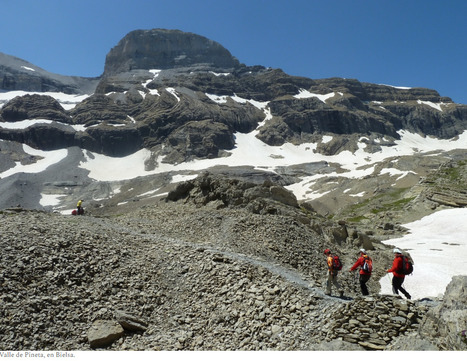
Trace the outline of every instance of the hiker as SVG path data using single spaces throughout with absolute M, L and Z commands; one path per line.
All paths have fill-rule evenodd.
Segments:
M 397 248 L 393 250 L 395 256 L 392 267 L 391 269 L 387 270 L 387 274 L 393 272 L 392 285 L 393 294 L 399 295 L 398 291 L 400 291 L 404 294 L 407 299 L 411 299 L 411 295 L 402 287 L 403 281 L 404 283 L 405 276 L 402 272 L 403 265 L 402 252 Z
M 337 260 L 339 260 L 338 256 L 333 255 L 330 249 L 326 249 L 323 253 L 327 256 L 328 274 L 326 293 L 325 294 L 330 296 L 331 294 L 331 286 L 333 283 L 339 293 L 339 297 L 343 297 L 343 291 L 337 280 L 338 271 L 342 268 L 342 266 L 339 261 L 340 266 L 335 264 L 335 261 L 337 256 Z
M 79 200 L 77 204 L 77 213 L 78 215 L 82 215 L 84 214 L 84 210 L 82 206 L 82 202 L 84 201 L 80 200 Z
M 366 249 L 360 249 L 360 256 L 353 266 L 350 268 L 349 272 L 353 271 L 360 267 L 359 275 L 359 279 L 362 295 L 366 296 L 370 294 L 369 293 L 366 283 L 370 280 L 372 269 L 372 261 L 370 257 L 366 253 Z

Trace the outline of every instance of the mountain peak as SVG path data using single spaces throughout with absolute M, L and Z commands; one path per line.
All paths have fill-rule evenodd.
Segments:
M 166 69 L 191 66 L 198 64 L 208 64 L 216 68 L 234 68 L 240 65 L 239 61 L 226 49 L 218 43 L 199 35 L 178 30 L 156 29 L 150 30 L 136 30 L 129 33 L 107 54 L 104 72 L 104 76 L 109 76 L 137 69 Z

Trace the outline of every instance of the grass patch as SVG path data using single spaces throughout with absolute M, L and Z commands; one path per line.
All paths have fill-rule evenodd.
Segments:
M 409 203 L 417 197 L 411 197 L 409 198 L 405 198 L 397 200 L 393 202 L 387 203 L 382 204 L 381 206 L 377 208 L 373 208 L 370 213 L 377 214 L 381 212 L 392 211 L 397 211 L 402 209 L 405 205 Z
M 466 173 L 465 168 L 467 164 L 467 161 L 463 160 L 454 163 L 450 163 L 440 168 L 439 170 L 428 177 L 428 183 L 436 185 L 449 185 L 453 186 L 455 185 L 464 184 L 465 182 Z
M 348 207 L 342 214 L 349 222 L 358 223 L 370 219 L 364 215 L 368 213 L 377 214 L 383 212 L 401 210 L 407 204 L 412 201 L 415 197 L 404 198 L 404 194 L 411 188 L 400 188 L 383 193 Z

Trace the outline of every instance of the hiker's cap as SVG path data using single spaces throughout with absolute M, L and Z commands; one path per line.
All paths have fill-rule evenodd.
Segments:
M 402 254 L 402 252 L 397 248 L 395 248 L 393 252 L 398 254 Z
M 361 250 L 360 248 L 360 251 L 361 253 L 366 254 L 366 250 L 362 248 Z
M 331 253 L 330 249 L 325 249 L 324 252 L 325 255 L 329 254 L 330 253 Z

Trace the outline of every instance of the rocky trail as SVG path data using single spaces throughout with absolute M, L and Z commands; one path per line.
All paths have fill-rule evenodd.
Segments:
M 216 247 L 216 244 L 195 244 L 175 238 L 167 237 L 162 234 L 148 234 L 140 229 L 136 230 L 129 226 L 117 225 L 105 218 L 96 218 L 90 217 L 90 221 L 111 232 L 125 233 L 139 238 L 142 242 L 138 245 L 142 254 L 145 254 L 152 249 L 157 242 L 162 242 L 165 246 L 172 245 L 193 248 L 194 251 L 204 252 L 220 259 L 228 259 L 234 262 L 243 263 L 268 270 L 270 273 L 280 277 L 285 281 L 308 290 L 311 294 L 334 299 L 324 294 L 323 290 L 313 286 L 314 281 L 306 278 L 306 276 L 294 270 L 287 268 L 276 262 L 269 260 L 252 257 L 245 254 L 239 253 Z M 138 223 L 136 219 L 131 220 L 126 220 L 132 222 Z M 148 249 L 144 249 L 146 245 L 151 245 Z M 336 299 L 341 302 L 346 298 Z

